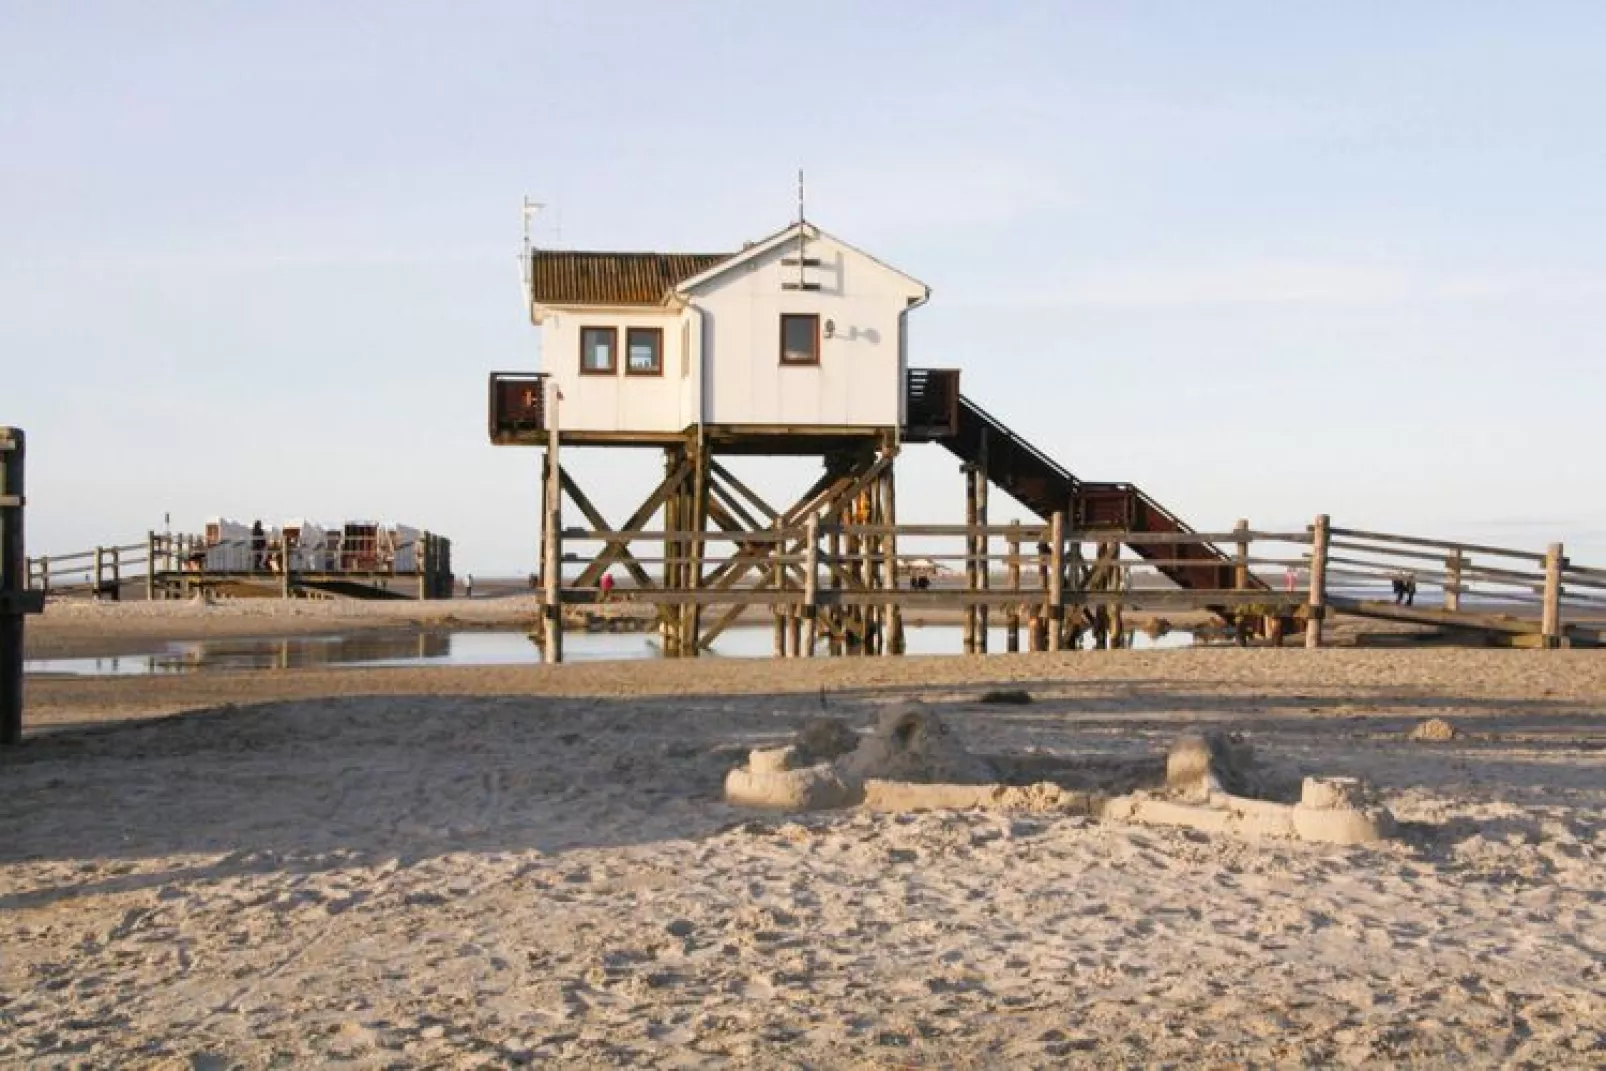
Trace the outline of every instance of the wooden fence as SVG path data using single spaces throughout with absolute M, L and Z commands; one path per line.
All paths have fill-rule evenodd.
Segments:
M 1559 543 L 1539 552 L 1332 527 L 1324 515 L 1301 531 L 1255 530 L 1244 520 L 1228 532 L 1071 531 L 1060 514 L 1047 525 L 851 525 L 813 521 L 745 531 L 562 529 L 548 559 L 585 564 L 588 577 L 616 564 L 634 578 L 629 599 L 658 606 L 666 630 L 687 619 L 673 607 L 724 605 L 728 611 L 694 636 L 678 635 L 665 648 L 688 653 L 705 648 L 748 607 L 765 607 L 775 616 L 776 654 L 812 656 L 821 641 L 833 652 L 898 653 L 901 614 L 923 608 L 962 611 L 966 652 L 986 652 L 990 627 L 1001 614 L 1007 651 L 1016 651 L 1024 624 L 1032 650 L 1060 650 L 1104 613 L 1118 636 L 1122 611 L 1212 610 L 1244 630 L 1258 630 L 1279 643 L 1289 629 L 1303 631 L 1306 646 L 1322 645 L 1324 623 L 1333 612 L 1480 634 L 1498 642 L 1550 647 L 1606 643 L 1606 571 L 1571 564 Z M 1170 566 L 1199 564 L 1183 547 L 1206 547 L 1231 563 L 1230 581 L 1211 588 L 1177 588 L 1161 574 Z M 575 586 L 556 594 L 559 602 L 590 602 L 596 590 Z M 1143 547 L 1142 558 L 1121 554 L 1122 548 Z

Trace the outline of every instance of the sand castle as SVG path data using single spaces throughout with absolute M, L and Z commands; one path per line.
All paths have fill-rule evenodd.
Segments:
M 725 784 L 726 800 L 742 806 L 787 810 L 818 810 L 860 806 L 875 810 L 985 809 L 1080 814 L 1111 820 L 1178 826 L 1250 837 L 1277 837 L 1340 844 L 1364 843 L 1386 838 L 1393 830 L 1393 816 L 1373 802 L 1367 786 L 1357 778 L 1307 776 L 1299 783 L 1297 803 L 1271 797 L 1292 795 L 1287 777 L 1260 765 L 1246 742 L 1218 733 L 1183 735 L 1172 745 L 1161 770 L 1158 763 L 1136 760 L 1092 787 L 1076 787 L 1088 771 L 1072 762 L 1044 761 L 1041 757 L 977 756 L 965 750 L 936 715 L 919 701 L 890 705 L 871 732 L 861 736 L 839 719 L 821 718 L 809 722 L 789 745 L 751 751 L 747 765 L 730 771 Z M 1111 783 L 1126 788 L 1125 792 L 1109 792 Z

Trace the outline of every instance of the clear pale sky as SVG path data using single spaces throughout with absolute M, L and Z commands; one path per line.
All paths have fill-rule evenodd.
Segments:
M 33 3 L 0 1 L 0 419 L 30 433 L 30 552 L 43 554 L 141 538 L 148 527 L 196 530 L 206 517 L 401 520 L 453 536 L 458 573 L 526 572 L 535 562 L 537 453 L 487 445 L 485 373 L 540 366 L 516 268 L 521 196 L 550 202 L 536 237 L 567 248 L 730 250 L 789 221 L 796 168 L 807 169 L 811 219 L 931 285 L 933 301 L 912 316 L 912 364 L 962 367 L 966 392 L 1084 478 L 1132 480 L 1198 527 L 1302 525 L 1326 511 L 1336 523 L 1531 547 L 1565 539 L 1575 558 L 1606 566 L 1606 4 L 1600 3 L 556 3 Z M 952 518 L 961 507 L 957 465 L 938 446 L 909 451 L 898 494 L 905 519 Z M 655 457 L 574 458 L 573 466 L 616 520 L 660 468 Z M 813 474 L 747 467 L 779 497 Z M 995 497 L 994 518 L 1027 515 Z

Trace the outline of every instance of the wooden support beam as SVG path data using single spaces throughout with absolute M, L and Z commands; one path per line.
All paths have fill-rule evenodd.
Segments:
M 1064 543 L 1065 515 L 1063 511 L 1055 511 L 1051 521 L 1050 552 L 1048 634 L 1048 648 L 1052 653 L 1062 650 L 1065 613 L 1064 566 Z
M 545 460 L 543 537 L 544 549 L 543 582 L 543 657 L 548 665 L 560 664 L 563 659 L 563 623 L 561 602 L 562 580 L 562 533 L 561 506 L 562 502 L 559 409 L 562 396 L 555 381 L 548 380 L 545 416 L 548 427 L 548 440 Z
M 1541 630 L 1543 646 L 1553 649 L 1562 646 L 1563 632 L 1561 616 L 1562 574 L 1567 567 L 1563 544 L 1555 543 L 1549 545 L 1545 557 L 1544 568 L 1545 582 L 1542 607 Z
M 14 505 L 0 506 L 0 599 L 5 602 L 0 607 L 0 745 L 13 746 L 21 743 L 23 723 L 22 667 L 24 651 L 24 613 L 30 608 L 23 603 L 28 596 L 24 529 L 25 491 L 24 470 L 26 441 L 21 429 L 0 429 L 0 441 L 6 448 L 0 455 L 0 496 L 16 501 Z
M 603 572 L 618 561 L 621 555 L 627 552 L 632 532 L 640 531 L 648 519 L 662 507 L 691 472 L 690 461 L 670 453 L 671 463 L 664 479 L 621 527 L 606 539 L 605 547 L 582 572 L 575 582 L 574 587 L 585 588 L 596 587 Z
M 611 533 L 611 528 L 603 516 L 565 469 L 559 469 L 561 486 L 595 530 Z M 649 575 L 629 550 L 627 543 L 620 552 L 620 562 L 638 586 L 644 588 L 656 586 Z M 588 586 L 576 583 L 576 587 Z
M 1018 522 L 1012 522 L 1011 531 L 1008 537 L 1007 582 L 1010 590 L 1018 594 L 1021 590 L 1020 530 Z M 1020 649 L 1020 633 L 1021 618 L 1019 603 L 1011 603 L 1006 615 L 1006 648 L 1009 653 L 1017 653 Z
M 1317 515 L 1311 530 L 1311 540 L 1312 552 L 1310 570 L 1305 642 L 1306 648 L 1319 648 L 1322 643 L 1323 620 L 1327 603 L 1326 580 L 1328 560 L 1328 545 L 1330 537 L 1330 519 L 1327 514 Z

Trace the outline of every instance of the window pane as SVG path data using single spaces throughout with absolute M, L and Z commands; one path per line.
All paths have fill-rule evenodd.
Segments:
M 819 358 L 817 343 L 818 337 L 818 317 L 814 315 L 782 315 L 782 362 L 787 363 L 816 363 Z
M 635 373 L 657 373 L 661 371 L 661 332 L 655 329 L 630 329 L 627 338 L 627 371 Z
M 582 332 L 582 370 L 608 372 L 614 369 L 614 331 L 610 329 L 584 328 Z

